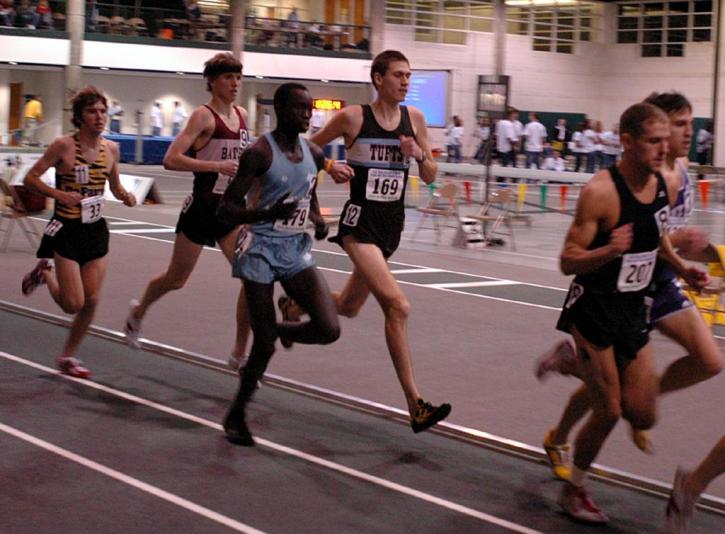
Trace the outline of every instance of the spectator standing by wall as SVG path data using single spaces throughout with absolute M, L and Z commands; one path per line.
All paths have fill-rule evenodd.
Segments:
M 710 157 L 711 150 L 714 142 L 713 127 L 713 121 L 707 121 L 705 125 L 698 130 L 696 138 L 696 147 L 697 161 L 699 165 L 705 165 L 709 164 L 711 160 Z M 704 175 L 702 173 L 698 173 L 698 179 L 703 179 Z
M 287 17 L 286 25 L 288 29 L 295 30 L 287 33 L 287 46 L 296 46 L 297 42 L 297 31 L 300 27 L 299 20 L 299 15 L 296 7 L 293 7 Z
M 447 162 L 460 163 L 461 161 L 461 150 L 464 133 L 463 122 L 459 116 L 454 116 L 452 125 L 449 130 L 449 135 L 448 155 Z
M 473 135 L 474 139 L 477 140 L 477 150 L 474 157 L 479 163 L 485 163 L 487 147 L 490 139 L 491 130 L 489 117 L 484 116 L 479 119 L 479 124 Z
M 188 114 L 179 101 L 174 101 L 174 108 L 172 120 L 172 136 L 176 137 L 183 127 L 184 123 L 188 117 Z
M 581 151 L 585 154 L 586 164 L 586 173 L 593 173 L 596 159 L 596 147 L 598 136 L 593 127 L 593 121 L 587 119 L 586 125 L 581 138 Z
M 39 144 L 37 135 L 39 126 L 43 120 L 43 112 L 42 103 L 39 95 L 30 95 L 25 105 L 24 111 L 25 129 L 25 144 L 29 144 L 34 146 Z
M 603 132 L 601 137 L 602 143 L 602 167 L 607 168 L 616 164 L 621 148 L 618 124 L 614 124 L 613 129 Z
M 571 140 L 571 130 L 566 125 L 566 118 L 559 118 L 556 125 L 554 127 L 551 138 L 551 145 L 553 150 L 558 150 L 562 156 L 566 156 L 568 152 L 568 145 Z
M 539 169 L 543 150 L 543 145 L 547 138 L 547 131 L 544 125 L 540 123 L 537 113 L 533 112 L 530 115 L 530 120 L 523 129 L 523 137 L 525 137 L 526 169 L 534 166 Z
M 151 136 L 160 136 L 164 125 L 163 111 L 162 111 L 160 102 L 156 101 L 153 106 L 150 116 L 150 119 L 152 130 Z
M 111 106 L 108 110 L 108 114 L 110 121 L 110 129 L 111 133 L 120 134 L 121 132 L 121 122 L 120 117 L 123 116 L 123 110 L 118 101 L 114 100 Z
M 512 163 L 514 167 L 517 167 L 517 155 L 522 149 L 523 124 L 518 120 L 519 115 L 518 111 L 514 110 L 510 119 L 512 125 L 512 129 L 514 136 L 514 140 L 512 143 L 512 147 L 513 151 L 512 156 Z
M 502 166 L 515 165 L 515 155 L 514 146 L 516 139 L 514 131 L 514 127 L 511 119 L 515 116 L 515 111 L 510 111 L 507 119 L 500 119 L 496 124 L 496 136 L 497 150 L 499 153 L 500 163 Z
M 569 143 L 569 149 L 575 158 L 574 172 L 579 172 L 586 155 L 583 150 L 583 133 L 587 124 L 583 121 L 578 123 Z

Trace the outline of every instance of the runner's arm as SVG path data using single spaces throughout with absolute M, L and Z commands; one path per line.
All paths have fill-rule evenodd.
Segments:
M 350 132 L 357 134 L 362 124 L 362 114 L 359 106 L 353 106 L 344 109 L 335 114 L 325 125 L 324 127 L 310 138 L 310 141 L 319 147 L 323 147 L 335 139 L 343 137 L 347 145 L 354 136 Z M 325 161 L 324 169 L 336 183 L 344 183 L 350 180 L 354 174 L 352 168 L 342 162 L 338 162 L 333 159 L 329 159 Z
M 229 175 L 235 174 L 237 162 L 232 160 L 224 161 L 208 161 L 196 159 L 185 155 L 196 140 L 206 132 L 213 128 L 213 119 L 210 112 L 205 108 L 201 107 L 194 111 L 182 132 L 175 138 L 164 157 L 163 163 L 165 169 L 179 171 L 223 173 Z
M 684 279 L 689 286 L 697 290 L 704 288 L 710 280 L 706 273 L 695 267 L 688 266 L 681 257 L 676 254 L 667 232 L 663 232 L 660 239 L 660 244 L 658 252 L 658 258 L 669 263 L 678 275 Z
M 136 206 L 136 199 L 134 195 L 126 190 L 122 185 L 120 181 L 119 168 L 120 153 L 118 144 L 114 142 L 108 141 L 108 144 L 113 161 L 109 174 L 109 187 L 113 195 L 125 205 L 131 207 Z
M 261 138 L 258 142 L 242 153 L 236 175 L 225 191 L 217 209 L 217 217 L 223 224 L 239 225 L 290 217 L 297 207 L 297 202 L 284 202 L 289 195 L 285 195 L 269 208 L 247 207 L 245 198 L 255 181 L 265 174 L 272 162 L 272 152 L 266 138 Z
M 317 195 L 317 186 L 319 182 L 316 181 L 315 185 L 311 193 L 310 206 L 310 211 L 309 216 L 315 227 L 315 238 L 319 240 L 324 239 L 329 231 L 328 226 L 321 213 L 318 196 Z M 318 172 L 324 168 L 325 162 L 325 157 L 320 147 L 310 142 L 309 145 L 318 170 Z
M 564 246 L 560 256 L 560 268 L 565 275 L 578 274 L 589 272 L 611 261 L 626 252 L 631 246 L 632 235 L 631 225 L 626 225 L 612 230 L 609 243 L 596 249 L 588 250 L 607 214 L 605 206 L 612 203 L 614 197 L 602 181 L 593 179 L 589 184 L 583 188 L 578 200 L 575 217 L 565 239 Z
M 24 179 L 24 185 L 34 191 L 52 198 L 66 206 L 71 207 L 76 205 L 82 200 L 82 195 L 77 192 L 68 192 L 46 185 L 40 178 L 49 168 L 58 166 L 62 161 L 62 157 L 65 152 L 73 149 L 69 143 L 67 138 L 61 137 L 53 141 L 41 157 L 28 172 Z
M 415 147 L 412 147 L 412 153 L 407 155 L 412 156 L 418 164 L 419 172 L 421 179 L 427 184 L 433 183 L 437 176 L 437 164 L 433 158 L 431 150 L 428 143 L 428 133 L 424 115 L 421 111 L 414 107 L 408 107 L 415 135 L 414 141 Z

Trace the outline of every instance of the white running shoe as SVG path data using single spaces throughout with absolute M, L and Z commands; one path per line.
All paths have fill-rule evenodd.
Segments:
M 141 348 L 140 336 L 141 328 L 141 320 L 134 318 L 133 312 L 140 303 L 134 299 L 130 301 L 129 308 L 129 312 L 124 327 L 124 331 L 127 344 L 132 348 L 137 350 Z
M 666 532 L 673 534 L 678 534 L 687 532 L 693 513 L 696 502 L 695 498 L 687 493 L 684 486 L 686 478 L 690 473 L 678 467 L 675 475 L 672 492 L 666 510 Z
M 231 353 L 227 361 L 228 366 L 234 371 L 237 372 L 246 365 L 248 359 L 248 355 L 241 356 L 237 356 Z

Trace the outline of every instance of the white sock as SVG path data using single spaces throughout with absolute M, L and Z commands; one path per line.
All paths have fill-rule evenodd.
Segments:
M 587 476 L 588 470 L 579 469 L 576 465 L 572 465 L 570 477 L 569 482 L 575 486 L 579 487 L 583 486 Z

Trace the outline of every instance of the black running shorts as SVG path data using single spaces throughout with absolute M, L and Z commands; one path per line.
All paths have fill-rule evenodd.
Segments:
M 45 227 L 40 246 L 37 253 L 37 258 L 53 258 L 56 253 L 65 258 L 75 261 L 81 266 L 88 262 L 105 256 L 108 252 L 109 234 L 106 222 L 103 218 L 93 223 L 83 224 L 80 219 L 67 219 L 54 216 Z
M 371 204 L 361 205 L 348 201 L 344 207 L 341 216 L 337 235 L 329 238 L 330 242 L 336 243 L 342 247 L 344 236 L 351 235 L 358 241 L 362 243 L 372 243 L 380 248 L 385 258 L 389 258 L 398 248 L 404 224 L 404 213 L 397 213 L 385 206 L 379 207 Z
M 196 198 L 190 194 L 185 200 L 176 227 L 176 233 L 182 233 L 191 241 L 199 245 L 213 247 L 221 239 L 238 226 L 221 224 L 217 219 L 216 212 L 220 198 Z
M 573 325 L 584 338 L 594 345 L 603 348 L 614 347 L 616 356 L 631 359 L 636 358 L 637 352 L 649 342 L 647 322 L 648 310 L 643 293 L 627 294 L 618 293 L 608 294 L 592 293 L 579 284 L 572 282 L 557 325 L 558 330 L 571 333 Z

